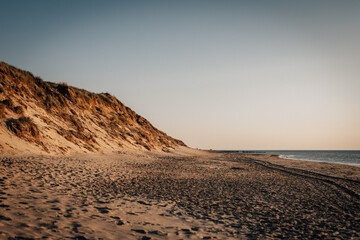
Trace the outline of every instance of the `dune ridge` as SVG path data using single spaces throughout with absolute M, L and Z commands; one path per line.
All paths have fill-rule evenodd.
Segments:
M 156 128 L 147 120 L 122 103 L 116 98 L 108 93 L 101 93 L 97 94 L 62 83 L 47 82 L 27 71 L 22 70 L 0 61 L 0 151 L 16 153 L 23 152 L 49 153 L 94 152 L 109 152 L 124 149 L 139 149 L 151 151 L 155 150 L 167 152 L 181 146 L 187 146 L 181 141 L 173 138 Z

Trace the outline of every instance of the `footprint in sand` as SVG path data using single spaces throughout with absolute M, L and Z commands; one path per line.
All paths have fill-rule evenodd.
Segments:
M 132 215 L 136 216 L 137 214 L 132 212 L 128 212 L 125 214 Z
M 8 217 L 1 215 L 0 216 L 0 220 L 9 221 L 13 220 L 12 219 Z
M 167 236 L 168 234 L 167 233 L 156 230 L 150 230 L 149 229 L 148 234 L 162 236 Z
M 117 225 L 119 225 L 120 226 L 125 224 L 122 220 L 118 220 Z
M 109 209 L 110 210 L 112 209 L 105 207 L 96 207 L 99 212 L 103 214 L 109 213 Z
M 146 234 L 146 231 L 142 229 L 132 229 L 130 230 L 141 234 Z
M 76 233 L 80 232 L 78 230 L 78 228 L 82 226 L 82 225 L 77 222 L 73 222 L 72 225 L 73 229 L 72 227 L 72 231 L 76 232 Z
M 18 228 L 27 228 L 30 226 L 25 223 L 19 223 L 18 226 Z
M 184 234 L 188 235 L 195 234 L 189 230 L 191 229 L 181 229 L 181 230 Z
M 143 205 L 152 206 L 152 204 L 148 203 L 145 202 L 140 200 L 141 201 L 137 201 L 138 203 Z

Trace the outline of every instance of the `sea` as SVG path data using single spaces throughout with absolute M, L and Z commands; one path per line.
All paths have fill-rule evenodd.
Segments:
M 260 150 L 258 151 L 239 151 L 241 152 L 245 152 L 263 154 L 268 154 L 277 155 L 281 158 L 286 159 L 300 160 L 309 161 L 321 162 L 334 163 L 350 165 L 359 166 L 360 168 L 360 151 L 321 151 L 311 150 L 313 151 L 305 150 L 307 151 L 301 150 L 293 151 L 285 150 L 287 151 L 275 150 Z

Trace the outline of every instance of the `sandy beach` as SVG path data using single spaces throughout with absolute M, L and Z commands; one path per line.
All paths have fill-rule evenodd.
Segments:
M 280 159 L 275 156 L 232 153 L 205 152 L 192 150 L 184 150 L 176 153 L 120 152 L 112 154 L 83 154 L 68 156 L 0 156 L 0 239 L 360 239 L 360 168 L 346 165 L 296 161 Z

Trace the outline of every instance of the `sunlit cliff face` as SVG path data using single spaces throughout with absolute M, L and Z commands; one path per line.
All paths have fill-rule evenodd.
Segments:
M 65 83 L 56 84 L 44 81 L 38 77 L 34 77 L 31 73 L 10 66 L 4 63 L 0 63 L 0 78 L 1 82 L 0 101 L 0 112 L 1 128 L 19 139 L 33 144 L 47 152 L 57 152 L 80 151 L 101 152 L 107 149 L 118 150 L 131 147 L 135 149 L 168 151 L 178 146 L 186 146 L 183 142 L 172 138 L 155 128 L 144 118 L 137 114 L 114 97 L 107 93 L 97 94 L 69 86 Z M 5 138 L 5 133 L 0 144 L 12 145 Z M 12 136 L 12 140 L 17 139 Z

